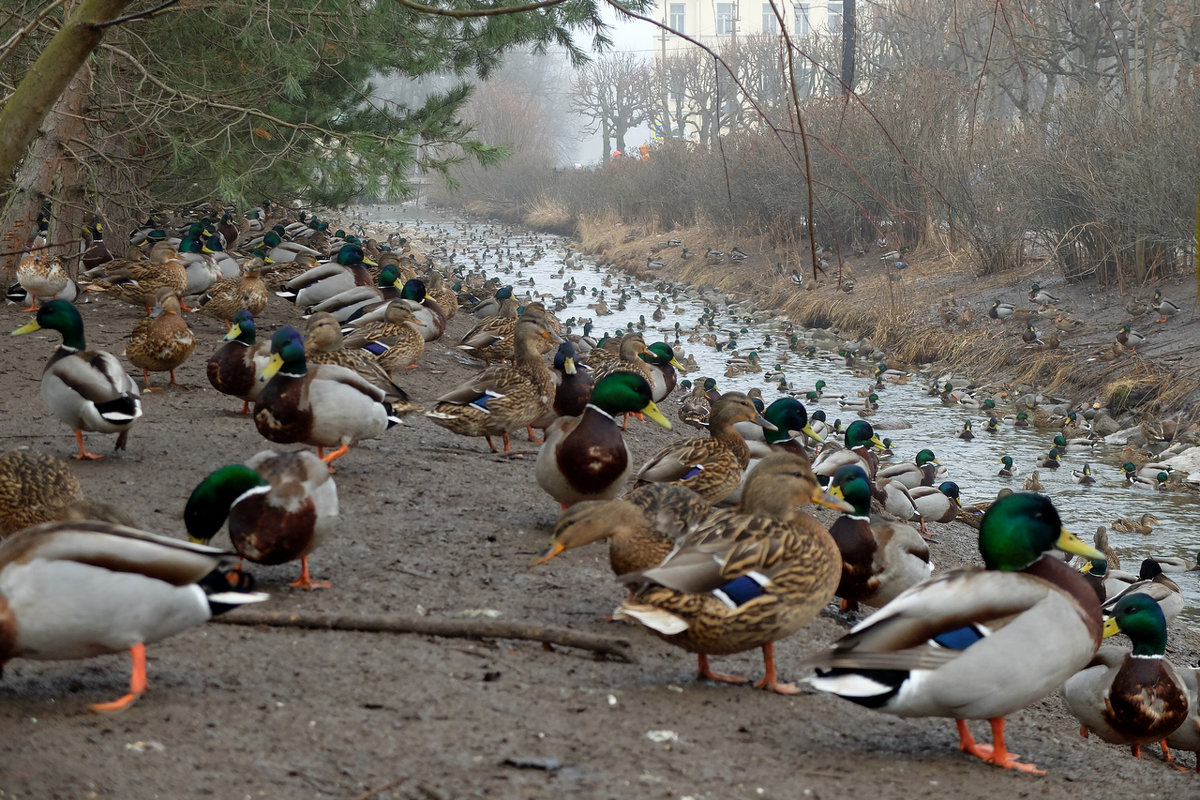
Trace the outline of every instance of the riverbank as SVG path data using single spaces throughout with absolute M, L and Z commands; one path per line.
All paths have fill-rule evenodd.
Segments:
M 813 280 L 810 254 L 769 247 L 752 237 L 738 239 L 709 228 L 662 231 L 639 229 L 609 220 L 582 224 L 578 237 L 579 249 L 604 265 L 645 278 L 662 278 L 715 287 L 735 298 L 750 299 L 763 312 L 783 315 L 806 327 L 836 329 L 844 337 L 887 352 L 890 366 L 903 369 L 930 368 L 931 375 L 951 372 L 991 392 L 1013 397 L 1034 392 L 1057 398 L 1077 408 L 1105 404 L 1116 416 L 1127 410 L 1152 423 L 1178 416 L 1180 436 L 1192 430 L 1200 397 L 1200 365 L 1193 356 L 1200 344 L 1196 283 L 1189 276 L 1136 287 L 1098 287 L 1091 282 L 1067 283 L 1049 259 L 1029 257 L 1018 272 L 978 277 L 966 253 L 931 248 L 902 256 L 907 266 L 899 271 L 879 247 L 861 254 L 842 252 L 839 284 L 838 254 L 826 252 L 826 273 Z M 1182 309 L 1166 323 L 1157 323 L 1158 312 L 1152 308 L 1155 287 Z M 1126 323 L 1148 338 L 1135 352 L 1115 345 L 1116 333 Z M 1016 317 L 1001 325 L 987 315 L 995 300 L 1016 307 Z M 1042 306 L 1029 300 L 1029 290 L 1035 283 L 1060 298 L 1058 305 Z M 1021 337 L 1029 321 L 1044 344 L 1027 344 Z M 747 255 L 736 264 L 729 257 L 735 246 Z M 704 255 L 710 248 L 725 254 L 718 263 Z M 804 286 L 793 283 L 792 269 L 798 270 Z M 647 268 L 648 256 L 662 266 Z M 663 246 L 676 239 L 680 246 Z

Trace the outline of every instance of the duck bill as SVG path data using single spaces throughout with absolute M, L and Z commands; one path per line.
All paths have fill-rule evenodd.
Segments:
M 378 266 L 377 262 L 376 262 L 368 257 L 364 256 L 362 260 L 362 263 L 369 266 Z
M 665 429 L 670 430 L 672 426 L 668 419 L 664 416 L 655 403 L 652 401 L 640 411 L 646 416 Z
M 563 370 L 566 375 L 575 375 L 578 371 L 573 357 L 564 358 Z
M 270 358 L 259 379 L 260 382 L 265 382 L 271 379 L 279 372 L 283 365 L 283 358 L 277 353 L 272 353 Z
M 562 543 L 555 541 L 548 549 L 540 554 L 532 561 L 531 566 L 536 566 L 547 562 L 562 552 L 566 549 Z
M 1114 617 L 1109 617 L 1104 620 L 1102 631 L 1102 638 L 1108 638 L 1121 632 L 1119 625 Z
M 878 436 L 872 436 L 870 441 L 872 445 L 881 450 L 886 450 L 887 448 L 879 438 Z
M 31 321 L 11 332 L 12 336 L 27 334 L 42 329 L 36 319 Z
M 231 341 L 236 339 L 242 334 L 242 330 L 239 324 L 233 323 L 224 338 L 227 341 Z
M 825 440 L 823 436 L 815 432 L 807 423 L 801 430 L 800 432 L 819 443 L 824 443 Z
M 753 421 L 753 423 L 760 426 L 765 429 L 763 430 L 774 431 L 778 430 L 777 426 L 776 426 L 760 414 L 758 414 Z
M 851 504 L 844 500 L 842 492 L 840 487 L 835 487 L 827 491 L 821 490 L 818 486 L 811 496 L 811 502 L 817 505 L 852 514 L 855 510 Z
M 565 340 L 560 336 L 546 329 L 541 335 L 542 337 L 551 341 L 555 343 L 561 343 Z
M 1058 549 L 1068 553 L 1081 556 L 1087 559 L 1106 559 L 1105 554 L 1094 547 L 1087 544 L 1077 536 L 1063 528 L 1056 543 Z
M 687 373 L 687 368 L 673 356 L 668 363 L 677 370 L 685 374 Z

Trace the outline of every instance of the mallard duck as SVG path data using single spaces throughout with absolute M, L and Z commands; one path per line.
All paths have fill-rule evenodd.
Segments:
M 706 428 L 708 424 L 708 419 L 711 412 L 711 404 L 704 386 L 704 382 L 698 382 L 691 390 L 690 394 L 681 401 L 678 413 L 680 421 L 697 428 L 702 429 Z
M 913 462 L 906 462 L 879 468 L 875 477 L 896 481 L 911 489 L 921 486 L 932 486 L 941 465 L 932 450 L 925 448 L 918 452 Z
M 1004 454 L 998 463 L 1003 465 L 998 473 L 998 477 L 1014 477 L 1015 474 L 1014 461 L 1012 457 Z
M 441 272 L 435 269 L 430 269 L 426 275 L 425 280 L 427 296 L 440 307 L 448 320 L 452 319 L 457 314 L 458 308 L 455 292 L 449 287 L 445 285 L 445 280 Z
M 229 323 L 239 309 L 245 309 L 254 314 L 260 314 L 267 305 L 269 293 L 265 282 L 260 275 L 265 264 L 261 258 L 253 257 L 242 264 L 240 277 L 221 280 L 211 286 L 199 299 L 199 311 L 211 317 Z
M 1034 470 L 1031 474 L 1023 483 L 1023 490 L 1026 491 L 1040 492 L 1044 489 L 1044 485 L 1040 482 L 1039 475 L 1039 471 Z
M 1166 739 L 1168 746 L 1192 752 L 1197 756 L 1196 771 L 1200 773 L 1200 667 L 1177 668 L 1190 701 L 1190 711 L 1184 722 L 1172 733 Z
M 113 261 L 103 265 L 104 277 L 87 285 L 86 292 L 103 292 L 132 305 L 142 305 L 149 309 L 159 288 L 169 288 L 182 297 L 187 290 L 188 278 L 186 268 L 179 258 L 175 245 L 165 240 L 155 244 L 150 250 L 147 260 L 131 261 L 126 259 Z
M 237 606 L 263 601 L 267 594 L 245 592 L 245 584 L 235 584 L 224 574 L 225 552 L 100 521 L 47 522 L 15 533 L 0 544 L 0 606 L 4 606 L 4 636 L 0 638 L 0 664 L 17 657 L 44 660 L 74 659 L 129 650 L 133 664 L 129 693 L 112 702 L 91 705 L 95 711 L 120 711 L 130 706 L 146 689 L 145 647 Z
M 331 313 L 319 312 L 309 317 L 306 329 L 305 347 L 306 359 L 310 365 L 336 365 L 353 371 L 384 393 L 384 399 L 393 406 L 393 410 L 399 413 L 417 410 L 409 400 L 407 393 L 392 381 L 387 371 L 372 355 L 358 348 L 348 348 L 344 346 L 344 336 L 339 323 Z
M 107 352 L 87 350 L 81 316 L 74 306 L 64 300 L 50 300 L 39 309 L 34 320 L 14 331 L 12 335 L 26 334 L 45 327 L 62 333 L 62 343 L 46 364 L 41 381 L 41 395 L 48 411 L 74 429 L 81 459 L 97 459 L 103 457 L 89 452 L 83 447 L 83 430 L 119 434 L 115 449 L 124 449 L 130 428 L 143 413 L 138 386 L 129 376 L 116 358 Z
M 832 598 L 841 574 L 841 556 L 830 534 L 819 522 L 796 507 L 811 501 L 846 511 L 849 505 L 824 495 L 805 459 L 783 452 L 765 458 L 754 470 L 744 490 L 742 513 L 717 513 L 681 539 L 677 548 L 657 567 L 623 576 L 624 583 L 641 587 L 614 612 L 614 618 L 635 620 L 668 642 L 698 654 L 699 677 L 741 683 L 746 678 L 719 674 L 709 669 L 708 656 L 736 653 L 756 647 L 762 647 L 766 674 L 755 686 L 783 693 L 797 693 L 795 686 L 778 682 L 773 655 L 773 643 L 807 625 Z
M 1072 475 L 1076 483 L 1083 485 L 1091 485 L 1096 483 L 1089 464 L 1085 463 L 1082 469 L 1072 471 Z
M 280 225 L 266 233 L 262 240 L 261 244 L 272 261 L 279 263 L 286 263 L 292 261 L 299 255 L 320 256 L 320 251 L 297 242 L 286 240 L 278 229 Z
M 505 285 L 496 290 L 495 295 L 478 301 L 471 305 L 470 312 L 473 316 L 483 319 L 490 317 L 498 317 L 515 319 L 518 314 L 518 303 L 513 294 L 513 286 Z
M 265 449 L 244 463 L 224 466 L 205 477 L 190 495 L 183 513 L 190 540 L 208 544 L 228 518 L 230 539 L 237 553 L 255 563 L 273 565 L 301 560 L 301 576 L 291 586 L 307 589 L 329 587 L 331 583 L 311 580 L 308 567 L 308 556 L 334 530 L 338 515 L 338 499 L 335 485 L 326 463 L 308 451 L 279 452 Z
M 1144 593 L 1152 598 L 1159 604 L 1168 623 L 1173 622 L 1186 606 L 1181 587 L 1164 572 L 1160 564 L 1154 558 L 1143 558 L 1137 576 L 1132 580 L 1128 580 L 1128 576 L 1117 575 L 1113 576 L 1127 585 L 1121 586 L 1115 584 L 1116 591 L 1110 591 L 1103 607 L 1107 613 L 1121 598 L 1137 592 Z
M 562 341 L 547 328 L 544 308 L 539 304 L 529 304 L 519 319 L 516 334 L 514 359 L 511 365 L 490 367 L 439 398 L 433 409 L 426 413 L 435 423 L 461 435 L 484 437 L 493 453 L 498 451 L 490 437 L 502 434 L 505 452 L 511 451 L 509 432 L 531 425 L 550 411 L 555 392 L 552 373 L 541 357 L 537 342 L 541 340 Z
M 258 380 L 267 381 L 255 404 L 253 415 L 258 432 L 270 441 L 285 444 L 300 442 L 318 447 L 320 456 L 327 464 L 347 453 L 350 445 L 362 439 L 374 438 L 401 421 L 385 398 L 385 393 L 349 369 L 333 365 L 318 365 L 309 370 L 302 340 L 298 331 L 289 325 L 277 330 L 272 338 L 271 357 Z M 325 446 L 338 448 L 327 454 L 323 453 Z
M 841 408 L 862 411 L 864 410 L 871 411 L 877 410 L 879 406 L 879 394 L 872 392 L 865 398 L 854 399 L 848 398 L 839 398 L 837 402 Z
M 1145 343 L 1146 336 L 1132 329 L 1129 324 L 1123 324 L 1120 329 L 1114 340 L 1121 346 L 1129 349 L 1136 354 L 1137 347 Z
M 1131 461 L 1124 461 L 1121 468 L 1124 478 L 1131 483 L 1139 482 L 1151 486 L 1156 486 L 1159 482 L 1159 473 L 1167 473 L 1169 478 L 1170 473 L 1174 471 L 1174 467 L 1164 462 L 1144 462 L 1139 465 Z
M 1044 345 L 1032 323 L 1030 322 L 1026 324 L 1025 330 L 1021 334 L 1022 341 L 1027 344 Z
M 972 430 L 972 424 L 970 420 L 965 420 L 963 426 L 957 436 L 960 440 L 969 441 L 973 440 L 975 436 Z
M 631 332 L 621 337 L 617 351 L 617 357 L 609 359 L 589 359 L 589 365 L 593 370 L 593 377 L 598 382 L 606 376 L 618 372 L 631 372 L 639 375 L 649 383 L 653 382 L 653 376 L 649 364 L 638 356 L 648 352 L 643 335 L 637 332 Z
M 1141 745 L 1153 742 L 1162 742 L 1164 757 L 1171 761 L 1165 738 L 1182 725 L 1191 712 L 1191 697 L 1179 672 L 1164 657 L 1167 641 L 1166 621 L 1158 604 L 1145 594 L 1133 593 L 1116 602 L 1102 629 L 1106 638 L 1124 632 L 1133 642 L 1132 651 L 1120 647 L 1108 646 L 1100 648 L 1090 663 L 1063 684 L 1061 694 L 1069 710 L 1082 723 L 1081 734 L 1086 738 L 1091 732 L 1109 743 L 1129 745 L 1135 758 L 1140 758 Z
M 343 323 L 381 307 L 386 303 L 399 299 L 404 281 L 397 266 L 389 264 L 381 269 L 374 285 L 356 285 L 305 309 L 305 316 L 311 316 L 318 313 L 326 313 L 332 315 L 339 323 Z
M 516 298 L 511 295 L 511 287 L 502 287 L 501 291 L 508 290 L 508 294 L 502 299 L 497 314 L 485 317 L 461 339 L 457 347 L 471 357 L 479 359 L 488 365 L 493 361 L 502 361 L 513 356 L 514 340 L 518 309 Z
M 1161 555 L 1150 556 L 1159 566 L 1164 573 L 1173 574 L 1200 570 L 1200 565 L 1194 560 L 1185 556 L 1171 555 L 1167 556 Z
M 1039 494 L 1018 493 L 997 500 L 982 519 L 978 544 L 986 568 L 955 569 L 909 590 L 852 628 L 849 634 L 804 663 L 819 668 L 809 684 L 866 706 L 902 716 L 942 716 L 956 719 L 962 750 L 998 766 L 1036 772 L 1036 766 L 1020 763 L 1004 742 L 1004 717 L 1048 695 L 1091 660 L 1101 640 L 1100 604 L 1082 576 L 1049 553 L 1054 547 L 1092 559 L 1103 555 L 1065 530 L 1051 500 Z M 968 719 L 989 719 L 994 738 L 991 746 L 977 744 L 966 725 Z
M 270 343 L 256 341 L 256 327 L 250 310 L 242 309 L 234 313 L 232 325 L 225 337 L 225 343 L 215 351 L 207 363 L 206 370 L 209 383 L 220 392 L 243 400 L 242 413 L 249 413 L 249 403 L 256 400 L 265 385 L 259 378 L 270 359 Z
M 662 402 L 675 388 L 678 378 L 677 370 L 686 373 L 686 368 L 676 359 L 674 351 L 666 342 L 655 342 L 648 346 L 645 353 L 639 354 L 639 358 L 646 362 L 649 367 L 653 397 L 656 403 Z
M 92 224 L 83 226 L 85 248 L 80 257 L 80 269 L 85 270 L 91 270 L 101 266 L 114 259 L 104 240 L 104 227 L 101 217 L 94 215 Z
M 556 523 L 550 547 L 535 558 L 533 565 L 543 564 L 564 551 L 607 538 L 610 542 L 610 565 L 617 576 L 655 567 L 674 549 L 677 539 L 706 518 L 711 510 L 711 505 L 689 489 L 667 484 L 649 484 L 636 488 L 623 498 L 611 501 L 597 500 L 577 503 L 565 510 Z
M 1039 465 L 1041 468 L 1052 469 L 1058 469 L 1061 465 L 1061 456 L 1060 451 L 1056 448 L 1051 448 L 1048 453 L 1045 459 L 1041 461 Z
M 170 372 L 170 386 L 178 386 L 174 371 L 190 357 L 196 346 L 195 335 L 181 315 L 180 299 L 173 289 L 162 287 L 155 294 L 155 309 L 158 314 L 141 320 L 131 334 L 124 354 L 134 365 L 143 369 L 146 392 L 152 390 L 149 377 L 149 371 Z
M 568 340 L 561 343 L 555 355 L 553 367 L 559 377 L 552 408 L 555 417 L 567 416 L 576 417 L 581 415 L 590 400 L 595 384 L 590 370 L 578 360 L 573 342 Z
M 829 529 L 842 555 L 842 577 L 835 594 L 842 599 L 842 611 L 855 610 L 859 603 L 877 607 L 884 605 L 909 588 L 929 578 L 932 568 L 928 546 L 918 532 L 908 524 L 872 520 L 870 514 L 872 494 L 870 482 L 864 470 L 859 465 L 846 465 L 835 473 L 829 491 L 833 497 L 844 500 L 853 507 L 853 512 L 844 512 Z
M 352 329 L 343 340 L 344 347 L 361 349 L 371 354 L 390 376 L 398 370 L 415 369 L 425 350 L 425 339 L 417 329 L 411 310 L 402 302 L 393 301 L 388 304 L 381 321 Z
M 320 263 L 286 281 L 278 294 L 301 308 L 309 308 L 342 292 L 352 289 L 356 286 L 371 286 L 375 282 L 366 267 L 376 265 L 367 258 L 360 244 L 345 244 L 337 253 L 332 260 Z
M 1167 322 L 1170 317 L 1178 314 L 1180 309 L 1178 305 L 1168 299 L 1162 294 L 1161 289 L 1156 288 L 1154 294 L 1154 304 L 1159 313 L 1159 317 L 1155 322 L 1162 323 Z
M 211 249 L 206 245 L 201 233 L 195 232 L 184 236 L 177 246 L 178 258 L 184 266 L 188 276 L 187 286 L 184 291 L 186 296 L 198 295 L 206 292 L 215 284 L 224 278 L 221 265 L 217 260 Z
M 714 405 L 709 418 L 709 438 L 695 438 L 669 444 L 650 457 L 637 473 L 634 480 L 640 483 L 655 482 L 672 483 L 690 488 L 712 503 L 719 503 L 740 485 L 743 470 L 749 465 L 750 453 L 744 438 L 733 426 L 738 421 L 752 421 L 772 431 L 775 426 L 760 415 L 748 396 L 739 392 L 731 392 L 723 395 Z
M 1029 298 L 1031 302 L 1037 303 L 1044 308 L 1050 305 L 1058 305 L 1061 301 L 1061 299 L 1034 283 L 1029 291 Z
M 955 519 L 961 507 L 959 498 L 960 492 L 959 486 L 954 481 L 944 481 L 936 487 L 928 486 L 921 486 L 910 489 L 909 494 L 917 510 L 920 521 L 921 532 L 927 534 L 926 521 L 949 523 Z
M 807 411 L 803 403 L 791 397 L 782 397 L 774 401 L 761 412 L 763 417 L 775 426 L 775 430 L 768 430 L 750 421 L 737 422 L 735 427 L 745 440 L 754 458 L 762 458 L 774 451 L 786 451 L 808 456 L 808 452 L 801 437 L 806 437 L 818 442 L 824 441 L 810 426 Z
M 819 479 L 828 482 L 840 467 L 850 464 L 857 464 L 863 467 L 873 482 L 878 469 L 878 459 L 869 448 L 883 449 L 883 444 L 875 434 L 873 427 L 866 420 L 856 420 L 847 427 L 844 433 L 844 449 L 831 448 L 828 441 L 813 463 L 813 469 Z
M 995 320 L 999 323 L 1003 323 L 1012 318 L 1015 313 L 1015 308 L 1012 304 L 995 300 L 988 312 L 988 317 Z
M 30 305 L 23 310 L 27 312 L 37 311 L 39 298 L 53 299 L 66 288 L 71 280 L 59 257 L 51 255 L 46 249 L 38 249 L 22 255 L 16 267 L 16 279 L 28 296 Z M 41 234 L 41 246 L 45 246 L 47 242 L 44 230 Z
M 538 453 L 535 472 L 538 485 L 566 508 L 578 502 L 614 498 L 623 486 L 632 469 L 629 452 L 620 429 L 613 418 L 617 414 L 641 412 L 668 430 L 671 425 L 653 403 L 650 385 L 640 376 L 630 372 L 615 372 L 597 381 L 588 404 L 580 417 L 561 416 L 546 429 L 545 439 Z
M 425 284 L 417 279 L 409 279 L 401 290 L 401 298 L 413 313 L 415 325 L 427 342 L 438 340 L 444 333 L 447 318 L 444 310 L 432 298 L 428 297 Z M 541 304 L 531 304 L 539 307 L 543 323 L 548 325 L 547 314 Z M 364 320 L 371 319 L 368 315 Z
M 65 461 L 43 453 L 16 448 L 0 456 L 0 538 L 32 525 L 61 518 L 65 508 L 83 500 L 83 489 Z

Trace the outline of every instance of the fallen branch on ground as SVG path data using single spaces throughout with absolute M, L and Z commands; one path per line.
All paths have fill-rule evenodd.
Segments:
M 212 621 L 225 624 L 382 633 L 412 634 L 460 638 L 496 638 L 529 640 L 588 650 L 628 663 L 636 663 L 630 640 L 555 627 L 492 619 L 460 619 L 382 615 L 333 615 L 303 612 L 265 612 L 240 610 L 217 617 Z

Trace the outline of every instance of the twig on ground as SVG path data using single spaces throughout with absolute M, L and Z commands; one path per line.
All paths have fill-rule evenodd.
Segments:
M 384 633 L 410 634 L 463 638 L 501 638 L 530 640 L 587 650 L 627 663 L 636 663 L 630 640 L 549 626 L 535 625 L 515 621 L 488 619 L 460 619 L 420 617 L 404 617 L 392 615 L 334 615 L 304 612 L 268 612 L 240 610 L 217 617 L 212 621 L 227 624 Z

